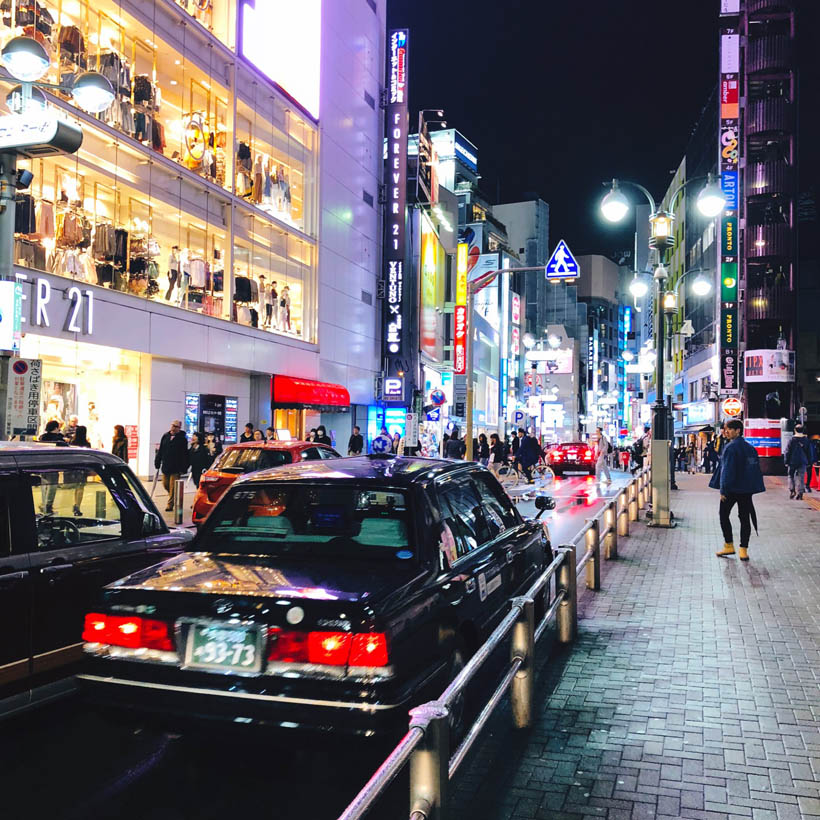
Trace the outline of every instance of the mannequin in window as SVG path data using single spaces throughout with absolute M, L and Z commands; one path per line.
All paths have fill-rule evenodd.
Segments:
M 280 329 L 290 332 L 291 328 L 290 317 L 290 309 L 291 303 L 288 286 L 287 285 L 283 287 L 279 301 L 279 325 Z

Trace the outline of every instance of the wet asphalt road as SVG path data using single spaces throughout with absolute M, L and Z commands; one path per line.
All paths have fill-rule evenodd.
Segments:
M 102 714 L 73 696 L 0 724 L 0 786 L 5 816 L 55 820 L 212 820 L 230 818 L 303 818 L 307 820 L 334 820 L 369 777 L 390 749 L 365 741 L 349 741 L 346 746 L 323 740 L 307 740 L 299 736 L 272 739 L 245 735 L 227 736 L 212 728 L 198 736 L 171 736 L 162 730 Z M 555 546 L 570 540 L 627 480 L 622 474 L 613 474 L 614 484 L 605 489 L 584 477 L 568 477 L 543 487 L 557 500 L 557 509 L 546 514 Z M 400 778 L 371 816 L 375 818 L 404 817 L 407 798 L 406 780 Z M 533 501 L 518 505 L 524 515 L 535 514 Z M 475 681 L 478 688 L 494 685 L 492 679 Z M 482 699 L 482 691 L 475 691 L 475 700 Z

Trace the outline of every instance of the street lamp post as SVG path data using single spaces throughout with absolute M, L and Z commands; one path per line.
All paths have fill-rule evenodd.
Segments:
M 653 276 L 656 283 L 656 317 L 655 330 L 656 372 L 656 399 L 652 409 L 653 415 L 653 442 L 659 442 L 653 447 L 652 473 L 653 524 L 657 526 L 674 526 L 673 517 L 669 507 L 671 470 L 667 451 L 662 458 L 658 456 L 658 449 L 668 450 L 672 432 L 669 428 L 667 407 L 664 398 L 664 347 L 665 321 L 663 300 L 664 288 L 668 273 L 664 265 L 666 252 L 674 248 L 673 214 L 679 197 L 688 185 L 704 177 L 697 177 L 686 181 L 671 195 L 669 210 L 661 210 L 648 190 L 638 183 L 613 179 L 610 189 L 601 202 L 602 215 L 610 222 L 621 222 L 629 212 L 630 202 L 620 188 L 624 184 L 636 188 L 644 194 L 650 206 L 650 247 L 656 251 L 657 261 Z M 705 177 L 707 181 L 697 197 L 697 206 L 702 215 L 711 218 L 718 216 L 726 203 L 719 183 L 710 173 Z M 634 294 L 640 285 L 637 276 L 630 287 Z

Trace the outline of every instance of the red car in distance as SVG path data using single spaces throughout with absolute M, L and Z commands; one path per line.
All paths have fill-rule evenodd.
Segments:
M 192 521 L 197 527 L 201 524 L 228 488 L 239 476 L 256 471 L 303 461 L 341 458 L 340 454 L 327 445 L 295 439 L 287 441 L 256 441 L 228 446 L 216 459 L 209 469 L 201 475 L 200 483 L 194 498 L 192 516 Z
M 583 442 L 569 442 L 555 445 L 549 449 L 546 455 L 546 460 L 556 477 L 562 476 L 564 472 L 571 471 L 587 472 L 590 476 L 595 474 L 594 445 Z

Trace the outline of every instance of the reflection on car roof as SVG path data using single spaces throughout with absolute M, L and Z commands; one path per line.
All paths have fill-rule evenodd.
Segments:
M 240 483 L 250 483 L 269 480 L 283 481 L 336 480 L 358 480 L 387 481 L 396 485 L 407 485 L 418 482 L 424 483 L 444 473 L 460 469 L 471 463 L 462 461 L 455 462 L 436 459 L 378 455 L 372 455 L 329 460 L 325 462 L 309 461 L 258 471 L 240 479 Z

